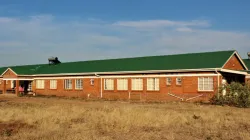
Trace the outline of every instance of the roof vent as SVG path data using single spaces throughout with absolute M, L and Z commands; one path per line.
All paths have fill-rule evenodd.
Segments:
M 61 63 L 58 58 L 59 57 L 52 57 L 48 58 L 48 59 L 50 66 L 52 64 L 53 65 L 57 65 L 55 64 Z
M 250 52 L 248 52 L 247 55 L 248 55 L 248 59 L 250 59 Z

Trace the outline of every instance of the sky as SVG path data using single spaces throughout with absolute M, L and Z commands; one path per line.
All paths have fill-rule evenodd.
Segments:
M 54 56 L 58 57 L 62 62 L 79 61 L 116 58 L 146 56 L 201 52 L 228 50 L 237 50 L 242 58 L 247 58 L 247 52 L 250 52 L 250 0 L 185 0 L 0 0 L 0 66 L 24 65 L 33 64 L 48 63 L 48 58 Z

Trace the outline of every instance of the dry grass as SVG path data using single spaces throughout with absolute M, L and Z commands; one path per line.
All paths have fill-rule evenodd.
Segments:
M 0 139 L 37 140 L 50 140 L 67 139 L 71 140 L 90 139 L 107 140 L 111 139 L 128 140 L 134 139 L 138 140 L 153 139 L 167 139 L 172 140 L 176 139 L 195 140 L 234 139 L 232 140 L 243 139 L 250 139 L 250 109 L 243 109 L 239 108 L 204 105 L 189 103 L 144 104 L 140 103 L 133 104 L 126 102 L 87 102 L 83 100 L 72 100 L 52 98 L 12 98 L 0 96 Z

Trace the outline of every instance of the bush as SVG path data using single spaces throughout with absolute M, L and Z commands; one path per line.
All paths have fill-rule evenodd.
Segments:
M 22 97 L 24 94 L 20 92 L 20 93 L 17 94 L 18 97 Z
M 219 91 L 211 100 L 212 104 L 223 105 L 227 105 L 241 107 L 250 107 L 250 87 L 247 85 L 243 85 L 240 83 L 232 82 L 232 83 L 225 86 L 226 87 L 221 87 L 220 86 Z M 224 96 L 223 94 L 223 90 L 226 90 L 226 94 Z

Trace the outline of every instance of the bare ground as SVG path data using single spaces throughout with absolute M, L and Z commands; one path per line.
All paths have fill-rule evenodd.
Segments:
M 116 101 L 88 101 L 80 99 L 47 98 L 23 97 L 17 97 L 9 95 L 0 95 L 0 140 L 5 139 L 32 140 L 36 139 L 40 140 L 67 139 L 71 140 L 92 139 L 108 140 L 110 139 L 129 140 L 133 139 L 140 140 L 151 139 L 188 140 L 217 140 L 221 139 L 230 140 L 250 140 L 250 109 L 237 108 L 233 107 L 208 105 L 193 103 L 170 102 L 166 103 L 136 103 Z

